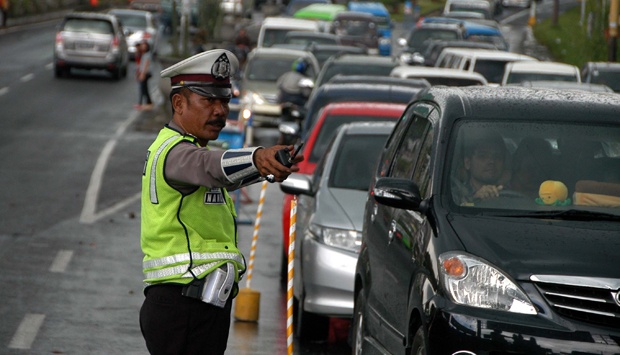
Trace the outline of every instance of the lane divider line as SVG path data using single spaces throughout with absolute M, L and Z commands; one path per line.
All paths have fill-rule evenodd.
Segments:
M 57 254 L 49 269 L 50 272 L 61 273 L 65 272 L 69 263 L 73 256 L 74 252 L 71 250 L 60 250 Z
M 23 349 L 25 350 L 30 349 L 45 318 L 45 314 L 26 314 L 15 333 L 8 346 L 9 348 L 14 349 Z

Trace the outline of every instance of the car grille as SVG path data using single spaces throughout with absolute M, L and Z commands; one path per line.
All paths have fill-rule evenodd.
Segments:
M 571 282 L 571 278 L 563 277 L 558 279 L 562 282 L 548 282 L 535 281 L 535 285 L 547 301 L 557 313 L 565 317 L 588 323 L 618 328 L 620 325 L 620 298 L 618 289 L 612 289 L 604 286 L 604 283 L 595 282 L 588 285 L 582 285 L 584 282 Z M 583 278 L 576 278 L 575 280 L 583 280 Z

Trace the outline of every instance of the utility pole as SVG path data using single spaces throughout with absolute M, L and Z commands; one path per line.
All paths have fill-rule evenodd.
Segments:
M 619 0 L 611 0 L 610 5 L 609 19 L 608 40 L 608 61 L 612 62 L 616 62 L 617 45 L 618 29 L 619 7 Z
M 553 26 L 557 26 L 558 25 L 559 13 L 559 0 L 554 0 L 553 7 L 552 22 Z

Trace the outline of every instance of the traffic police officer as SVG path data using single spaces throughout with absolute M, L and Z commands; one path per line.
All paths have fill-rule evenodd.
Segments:
M 214 140 L 225 125 L 229 110 L 228 104 L 232 94 L 230 78 L 238 68 L 238 59 L 229 51 L 217 49 L 195 55 L 162 71 L 160 76 L 172 80 L 170 98 L 173 114 L 172 120 L 164 126 L 148 150 L 142 179 L 141 246 L 144 254 L 143 267 L 145 278 L 145 299 L 140 311 L 140 326 L 150 354 L 223 354 L 226 348 L 230 324 L 232 299 L 236 294 L 241 274 L 245 271 L 245 261 L 237 246 L 236 212 L 228 191 L 262 180 L 269 174 L 273 180 L 280 182 L 299 169 L 296 165 L 287 168 L 275 159 L 276 152 L 281 149 L 293 150 L 293 146 L 257 147 L 225 150 L 210 150 L 207 145 L 210 140 Z M 304 156 L 297 156 L 292 163 L 302 161 Z

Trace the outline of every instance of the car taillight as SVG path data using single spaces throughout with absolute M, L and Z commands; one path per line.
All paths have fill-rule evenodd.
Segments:
M 114 48 L 118 48 L 120 42 L 117 36 L 114 36 L 112 42 L 113 49 Z
M 143 39 L 147 40 L 151 38 L 152 37 L 151 33 L 147 32 L 144 32 L 143 35 Z
M 58 45 L 62 45 L 63 43 L 63 38 L 60 32 L 59 32 L 57 33 L 56 34 L 55 39 L 55 43 Z

